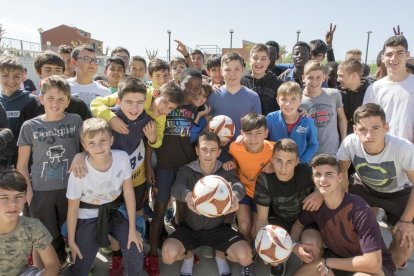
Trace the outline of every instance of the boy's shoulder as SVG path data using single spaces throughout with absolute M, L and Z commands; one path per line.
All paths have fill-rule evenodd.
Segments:
M 124 159 L 128 160 L 129 163 L 129 156 L 126 151 L 121 150 L 111 149 L 112 159 L 113 157 L 113 161 L 114 163 L 115 159 L 120 160 Z
M 329 96 L 341 94 L 340 92 L 341 91 L 335 88 L 322 88 L 323 92 L 324 92 Z

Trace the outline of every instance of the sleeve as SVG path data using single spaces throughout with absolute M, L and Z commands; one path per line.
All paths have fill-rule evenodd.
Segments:
M 92 118 L 92 116 L 91 112 L 88 107 L 85 103 L 84 101 L 79 98 L 78 97 L 79 101 L 79 111 L 78 116 L 79 114 L 82 119 L 82 120 L 86 120 L 90 118 Z
M 36 98 L 33 97 L 26 103 L 22 109 L 22 115 L 21 113 L 22 120 L 23 122 L 27 120 L 31 119 L 35 117 L 35 115 L 34 113 L 38 106 Z
M 351 161 L 352 159 L 350 148 L 352 141 L 352 134 L 350 135 L 348 135 L 341 144 L 338 150 L 337 155 L 337 160 L 342 161 Z
M 118 99 L 118 95 L 119 94 L 115 93 L 114 94 L 106 96 L 107 97 L 98 97 L 91 101 L 91 111 L 93 116 L 95 117 L 102 118 L 108 122 L 114 117 L 117 116 L 111 111 L 110 107 L 113 107 L 116 103 L 117 97 Z
M 261 104 L 259 96 L 256 93 L 253 98 L 253 107 L 252 112 L 255 112 L 259 114 L 262 114 Z
M 8 123 L 7 116 L 6 112 L 2 104 L 0 102 L 0 129 L 2 128 L 6 128 L 8 127 Z
M 162 145 L 164 134 L 166 122 L 166 116 L 164 115 L 160 116 L 154 117 L 153 118 L 155 121 L 156 127 L 156 131 L 157 141 L 153 144 L 149 145 L 153 148 L 158 148 Z
M 289 63 L 291 64 L 277 64 L 274 66 L 278 69 L 285 71 L 285 70 L 293 68 L 294 64 L 293 66 L 293 63 Z
M 356 229 L 357 234 L 362 253 L 368 253 L 376 251 L 381 249 L 382 242 L 382 238 L 378 223 L 377 222 L 375 217 L 369 207 L 364 207 L 355 212 L 352 223 Z
M 408 142 L 404 140 L 402 145 L 399 150 L 398 158 L 400 163 L 401 168 L 406 171 L 413 171 L 414 169 L 414 145 L 413 145 Z
M 267 177 L 265 173 L 261 173 L 258 177 L 257 180 L 254 193 L 254 203 L 255 203 L 262 206 L 269 207 L 271 202 L 269 194 Z
M 334 51 L 332 47 L 328 47 L 327 52 L 327 61 L 330 62 L 335 62 L 335 60 Z
M 124 181 L 130 179 L 132 175 L 132 170 L 130 162 L 129 156 L 126 152 L 122 151 L 121 150 L 122 154 L 122 161 L 124 165 L 123 166 L 124 177 L 123 178 Z
M 374 99 L 373 95 L 374 97 L 374 86 L 373 88 L 374 83 L 369 86 L 368 87 L 364 96 L 363 103 L 363 104 L 370 103 L 375 103 Z
M 188 192 L 192 192 L 193 191 L 189 189 L 187 185 L 187 180 L 190 175 L 188 171 L 187 170 L 186 166 L 182 166 L 179 170 L 175 179 L 174 183 L 171 188 L 171 195 L 180 201 L 185 202 L 185 198 Z
M 309 130 L 306 135 L 307 135 L 307 146 L 304 152 L 300 158 L 303 164 L 304 163 L 309 163 L 317 151 L 319 147 L 318 136 L 317 129 L 314 123 L 314 119 L 309 118 Z
M 201 131 L 202 131 L 206 124 L 206 121 L 204 117 L 203 117 L 199 120 L 199 124 L 192 123 L 190 130 L 190 142 L 192 143 L 196 142 Z
M 315 223 L 315 221 L 311 214 L 311 212 L 305 210 L 303 211 L 302 211 L 298 219 L 301 224 L 305 226 L 310 225 L 314 223 Z
M 51 244 L 53 239 L 51 235 L 44 225 L 38 220 L 36 219 L 34 224 L 32 235 L 33 233 L 32 239 L 33 237 L 32 243 L 34 248 L 41 251 Z
M 340 91 L 335 89 L 336 91 L 335 90 L 336 100 L 336 107 L 337 109 L 343 107 L 342 97 Z
M 31 128 L 30 124 L 30 120 L 23 123 L 23 124 L 21 128 L 17 143 L 18 146 L 33 146 L 33 136 L 34 134 Z
M 79 199 L 81 198 L 82 194 L 82 179 L 78 178 L 75 177 L 73 173 L 70 173 L 68 181 L 68 183 L 66 195 L 67 198 L 72 200 Z

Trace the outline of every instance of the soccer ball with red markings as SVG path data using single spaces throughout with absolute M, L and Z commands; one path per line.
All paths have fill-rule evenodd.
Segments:
M 235 133 L 235 125 L 230 117 L 229 117 L 225 115 L 220 115 L 213 117 L 209 122 L 208 127 L 209 131 L 216 133 L 219 136 L 220 140 L 222 146 L 228 143 L 233 137 Z
M 277 265 L 286 261 L 290 255 L 292 250 L 292 240 L 290 236 L 286 230 L 279 226 L 275 225 L 267 225 L 259 230 L 256 236 L 255 245 L 256 251 L 263 261 L 271 264 L 272 265 Z
M 223 178 L 219 176 L 215 175 L 209 175 L 200 179 L 195 185 L 193 191 L 193 197 L 195 209 L 201 214 L 207 217 L 218 217 L 224 215 L 230 208 L 232 204 L 233 198 L 231 183 L 227 181 Z

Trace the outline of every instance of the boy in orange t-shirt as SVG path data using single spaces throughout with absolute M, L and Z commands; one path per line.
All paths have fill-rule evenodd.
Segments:
M 239 230 L 244 236 L 247 241 L 251 243 L 254 239 L 255 233 L 255 224 L 257 220 L 256 206 L 253 202 L 254 191 L 257 177 L 264 168 L 269 164 L 271 160 L 274 142 L 264 140 L 268 135 L 268 131 L 265 116 L 257 113 L 249 113 L 241 118 L 241 137 L 240 141 L 234 142 L 230 145 L 229 152 L 235 160 L 224 163 L 224 169 L 230 169 L 237 166 L 237 171 L 240 181 L 244 184 L 246 191 L 246 196 L 239 202 L 240 206 L 237 212 L 237 218 Z

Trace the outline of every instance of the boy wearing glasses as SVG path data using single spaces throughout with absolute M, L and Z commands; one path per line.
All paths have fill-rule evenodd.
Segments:
M 408 50 L 408 43 L 405 37 L 401 35 L 396 35 L 391 37 L 384 43 L 382 61 L 387 69 L 387 76 L 375 82 L 367 88 L 363 103 L 375 103 L 380 105 L 384 110 L 386 114 L 386 120 L 390 126 L 389 133 L 400 138 L 404 138 L 414 143 L 414 76 L 406 71 L 406 64 L 410 54 Z
M 59 270 L 59 262 L 55 251 L 52 246 L 52 237 L 48 231 L 39 220 L 18 215 L 23 209 L 26 199 L 27 185 L 24 176 L 15 170 L 7 170 L 0 172 L 0 275 L 20 275 L 24 276 L 35 275 L 57 275 Z M 30 266 L 26 263 L 33 247 L 38 251 L 43 264 L 43 268 Z
M 89 45 L 80 45 L 75 48 L 72 52 L 72 63 L 75 68 L 76 76 L 68 80 L 69 81 L 72 95 L 80 98 L 89 106 L 93 99 L 99 96 L 106 96 L 111 94 L 111 91 L 107 88 L 93 81 L 93 78 L 97 71 L 100 61 L 97 57 L 95 51 L 93 47 Z

